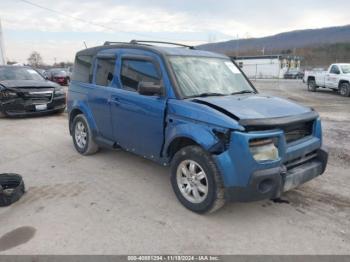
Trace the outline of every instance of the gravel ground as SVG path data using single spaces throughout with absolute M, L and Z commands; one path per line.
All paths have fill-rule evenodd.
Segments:
M 324 131 L 324 142 L 330 152 L 329 165 L 325 174 L 302 186 L 285 194 L 284 198 L 290 203 L 275 203 L 269 200 L 251 203 L 230 203 L 218 212 L 210 215 L 203 216 L 192 213 L 181 206 L 175 198 L 169 182 L 168 169 L 123 151 L 102 150 L 94 156 L 83 157 L 74 150 L 68 131 L 66 114 L 37 118 L 0 120 L 0 172 L 16 172 L 23 175 L 28 191 L 21 200 L 9 207 L 0 208 L 0 254 L 170 254 L 326 254 L 350 254 L 350 141 L 349 137 L 350 123 L 350 98 L 344 98 L 330 91 L 325 90 L 310 94 L 300 81 L 257 81 L 256 85 L 261 92 L 288 98 L 315 108 L 322 116 Z

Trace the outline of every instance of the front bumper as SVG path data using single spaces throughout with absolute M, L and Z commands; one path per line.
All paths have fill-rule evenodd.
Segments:
M 50 102 L 46 104 L 47 108 L 44 110 L 36 110 L 35 104 L 24 101 L 20 98 L 12 100 L 14 101 L 9 101 L 5 103 L 0 103 L 0 111 L 9 117 L 17 117 L 32 116 L 43 115 L 57 112 L 65 109 L 66 105 L 66 100 L 64 95 L 60 96 L 57 96 L 53 98 Z
M 320 118 L 314 120 L 312 134 L 293 142 L 287 143 L 283 130 L 278 129 L 263 131 L 240 132 L 236 131 L 232 132 L 231 138 L 226 151 L 220 154 L 213 156 L 221 173 L 226 191 L 226 198 L 235 201 L 250 201 L 275 198 L 279 197 L 281 193 L 291 189 L 306 182 L 323 173 L 327 164 L 328 154 L 322 147 L 322 135 Z M 265 161 L 256 161 L 253 157 L 249 149 L 249 143 L 251 139 L 262 139 L 265 138 L 275 138 L 277 145 L 279 158 L 275 160 Z
M 255 171 L 251 176 L 249 183 L 246 187 L 227 187 L 225 193 L 225 198 L 231 201 L 245 202 L 278 198 L 282 193 L 292 189 L 322 174 L 326 168 L 328 157 L 328 152 L 322 148 L 318 149 L 314 157 L 305 161 L 294 167 L 289 169 L 284 165 L 277 167 Z

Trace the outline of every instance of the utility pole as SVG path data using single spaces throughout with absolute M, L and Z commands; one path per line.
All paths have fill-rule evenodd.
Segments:
M 4 65 L 6 64 L 5 53 L 3 41 L 3 35 L 2 30 L 1 19 L 0 22 L 0 65 Z
M 239 36 L 237 33 L 236 40 L 236 57 L 238 57 L 239 53 Z

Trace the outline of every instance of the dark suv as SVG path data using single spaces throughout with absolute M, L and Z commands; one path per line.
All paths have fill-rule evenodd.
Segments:
M 221 207 L 227 200 L 238 201 L 248 201 L 277 198 L 284 192 L 310 180 L 323 173 L 327 163 L 327 153 L 322 148 L 321 122 L 317 113 L 309 108 L 284 99 L 259 94 L 240 69 L 227 56 L 198 50 L 188 46 L 172 47 L 152 46 L 150 42 L 133 41 L 129 43 L 107 43 L 103 46 L 83 50 L 77 53 L 68 97 L 69 127 L 76 150 L 83 155 L 94 154 L 100 146 L 111 148 L 121 148 L 161 164 L 171 166 L 171 181 L 175 194 L 183 205 L 193 211 L 200 213 L 213 211 Z
M 60 113 L 64 112 L 66 105 L 66 93 L 62 87 L 57 84 L 47 80 L 40 74 L 36 70 L 29 67 L 17 66 L 0 66 L 0 115 L 10 116 L 14 117 L 35 115 L 51 113 Z

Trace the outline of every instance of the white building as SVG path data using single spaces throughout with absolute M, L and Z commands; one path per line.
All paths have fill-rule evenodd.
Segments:
M 280 55 L 264 55 L 260 56 L 242 56 L 232 57 L 235 61 L 241 68 L 249 78 L 283 78 L 284 74 L 289 68 L 293 68 L 300 69 L 301 57 L 296 56 Z
M 6 63 L 5 57 L 5 53 L 3 41 L 3 35 L 2 31 L 1 20 L 0 21 L 0 65 L 5 65 Z

